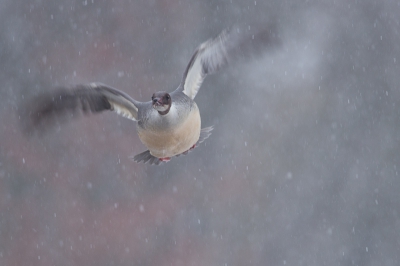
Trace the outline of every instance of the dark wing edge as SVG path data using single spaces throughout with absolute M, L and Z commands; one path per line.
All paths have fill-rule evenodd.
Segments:
M 55 89 L 54 91 L 42 94 L 30 99 L 23 109 L 24 111 L 23 128 L 26 133 L 33 130 L 43 128 L 56 122 L 63 122 L 71 118 L 77 117 L 82 114 L 98 113 L 107 110 L 114 111 L 120 115 L 136 121 L 138 116 L 138 107 L 139 103 L 123 92 L 103 84 L 99 83 L 93 83 L 85 85 L 77 85 L 71 88 L 61 87 Z
M 90 86 L 100 94 L 98 95 L 104 95 L 107 99 L 111 106 L 111 110 L 122 116 L 132 120 L 137 121 L 138 119 L 138 107 L 140 103 L 129 96 L 125 93 L 121 91 L 100 83 L 91 83 Z

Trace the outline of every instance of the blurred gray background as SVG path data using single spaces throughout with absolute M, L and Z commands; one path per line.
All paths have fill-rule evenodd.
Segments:
M 400 265 L 400 182 L 398 172 L 400 156 L 399 84 L 400 80 L 400 2 L 387 0 L 251 1 L 234 0 L 206 1 L 50 0 L 23 1 L 1 0 L 0 5 L 0 144 L 0 265 L 347 265 Z M 196 99 L 204 126 L 216 126 L 211 137 L 187 156 L 175 158 L 165 165 L 157 167 L 134 163 L 128 157 L 144 150 L 132 121 L 107 113 L 61 125 L 41 136 L 28 138 L 21 133 L 18 113 L 26 100 L 56 86 L 99 81 L 123 90 L 138 100 L 147 101 L 154 91 L 176 89 L 194 48 L 230 25 L 251 23 L 274 24 L 282 45 L 239 62 L 206 79 Z

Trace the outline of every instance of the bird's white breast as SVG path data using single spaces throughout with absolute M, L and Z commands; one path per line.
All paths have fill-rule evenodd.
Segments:
M 169 113 L 163 116 L 159 115 L 157 111 L 150 114 L 148 126 L 146 128 L 138 127 L 138 134 L 140 139 L 147 147 L 152 155 L 159 158 L 171 157 L 182 153 L 190 149 L 199 139 L 201 127 L 201 120 L 199 111 L 196 104 L 194 102 L 191 108 L 186 115 L 179 114 L 176 106 L 172 105 Z

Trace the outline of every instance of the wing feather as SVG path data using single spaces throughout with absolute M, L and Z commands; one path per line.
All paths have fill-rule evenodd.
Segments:
M 114 111 L 118 114 L 135 121 L 138 119 L 138 107 L 139 103 L 123 92 L 103 84 L 99 83 L 92 83 L 88 85 L 78 85 L 69 89 L 63 87 L 46 94 L 40 95 L 31 100 L 27 105 L 26 110 L 28 113 L 29 121 L 26 126 L 28 130 L 34 127 L 44 126 L 56 121 L 60 121 L 83 114 L 97 113 L 108 110 Z
M 188 65 L 185 71 L 181 85 L 184 93 L 192 99 L 194 99 L 206 75 L 214 73 L 228 62 L 227 43 L 231 36 L 231 35 L 226 29 L 217 37 L 215 39 L 211 39 L 203 43 L 197 48 Z
M 223 31 L 220 35 L 201 44 L 195 51 L 184 72 L 182 81 L 176 91 L 181 91 L 193 100 L 196 96 L 206 75 L 214 73 L 231 61 L 241 57 L 247 57 L 265 50 L 265 48 L 273 46 L 280 43 L 278 35 L 275 32 L 275 27 L 272 23 L 271 25 L 254 25 L 254 27 L 246 26 L 245 27 L 238 25 Z

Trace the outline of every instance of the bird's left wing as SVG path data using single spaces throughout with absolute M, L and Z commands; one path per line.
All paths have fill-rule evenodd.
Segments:
M 248 26 L 244 27 L 239 25 L 223 31 L 215 38 L 202 43 L 195 51 L 184 72 L 182 81 L 176 91 L 181 91 L 192 99 L 194 99 L 206 75 L 214 73 L 227 64 L 231 60 L 244 56 L 246 57 L 255 52 L 260 52 L 268 47 L 279 43 L 279 39 L 275 32 L 275 28 L 273 24 L 268 25 L 256 25 L 253 27 Z
M 184 73 L 182 81 L 178 89 L 183 91 L 186 95 L 192 99 L 194 99 L 204 79 L 207 74 L 212 74 L 215 72 L 228 62 L 228 55 L 227 51 L 229 38 L 232 37 L 232 33 L 228 30 L 224 30 L 221 34 L 214 39 L 211 39 L 203 43 L 197 48 L 187 66 Z

